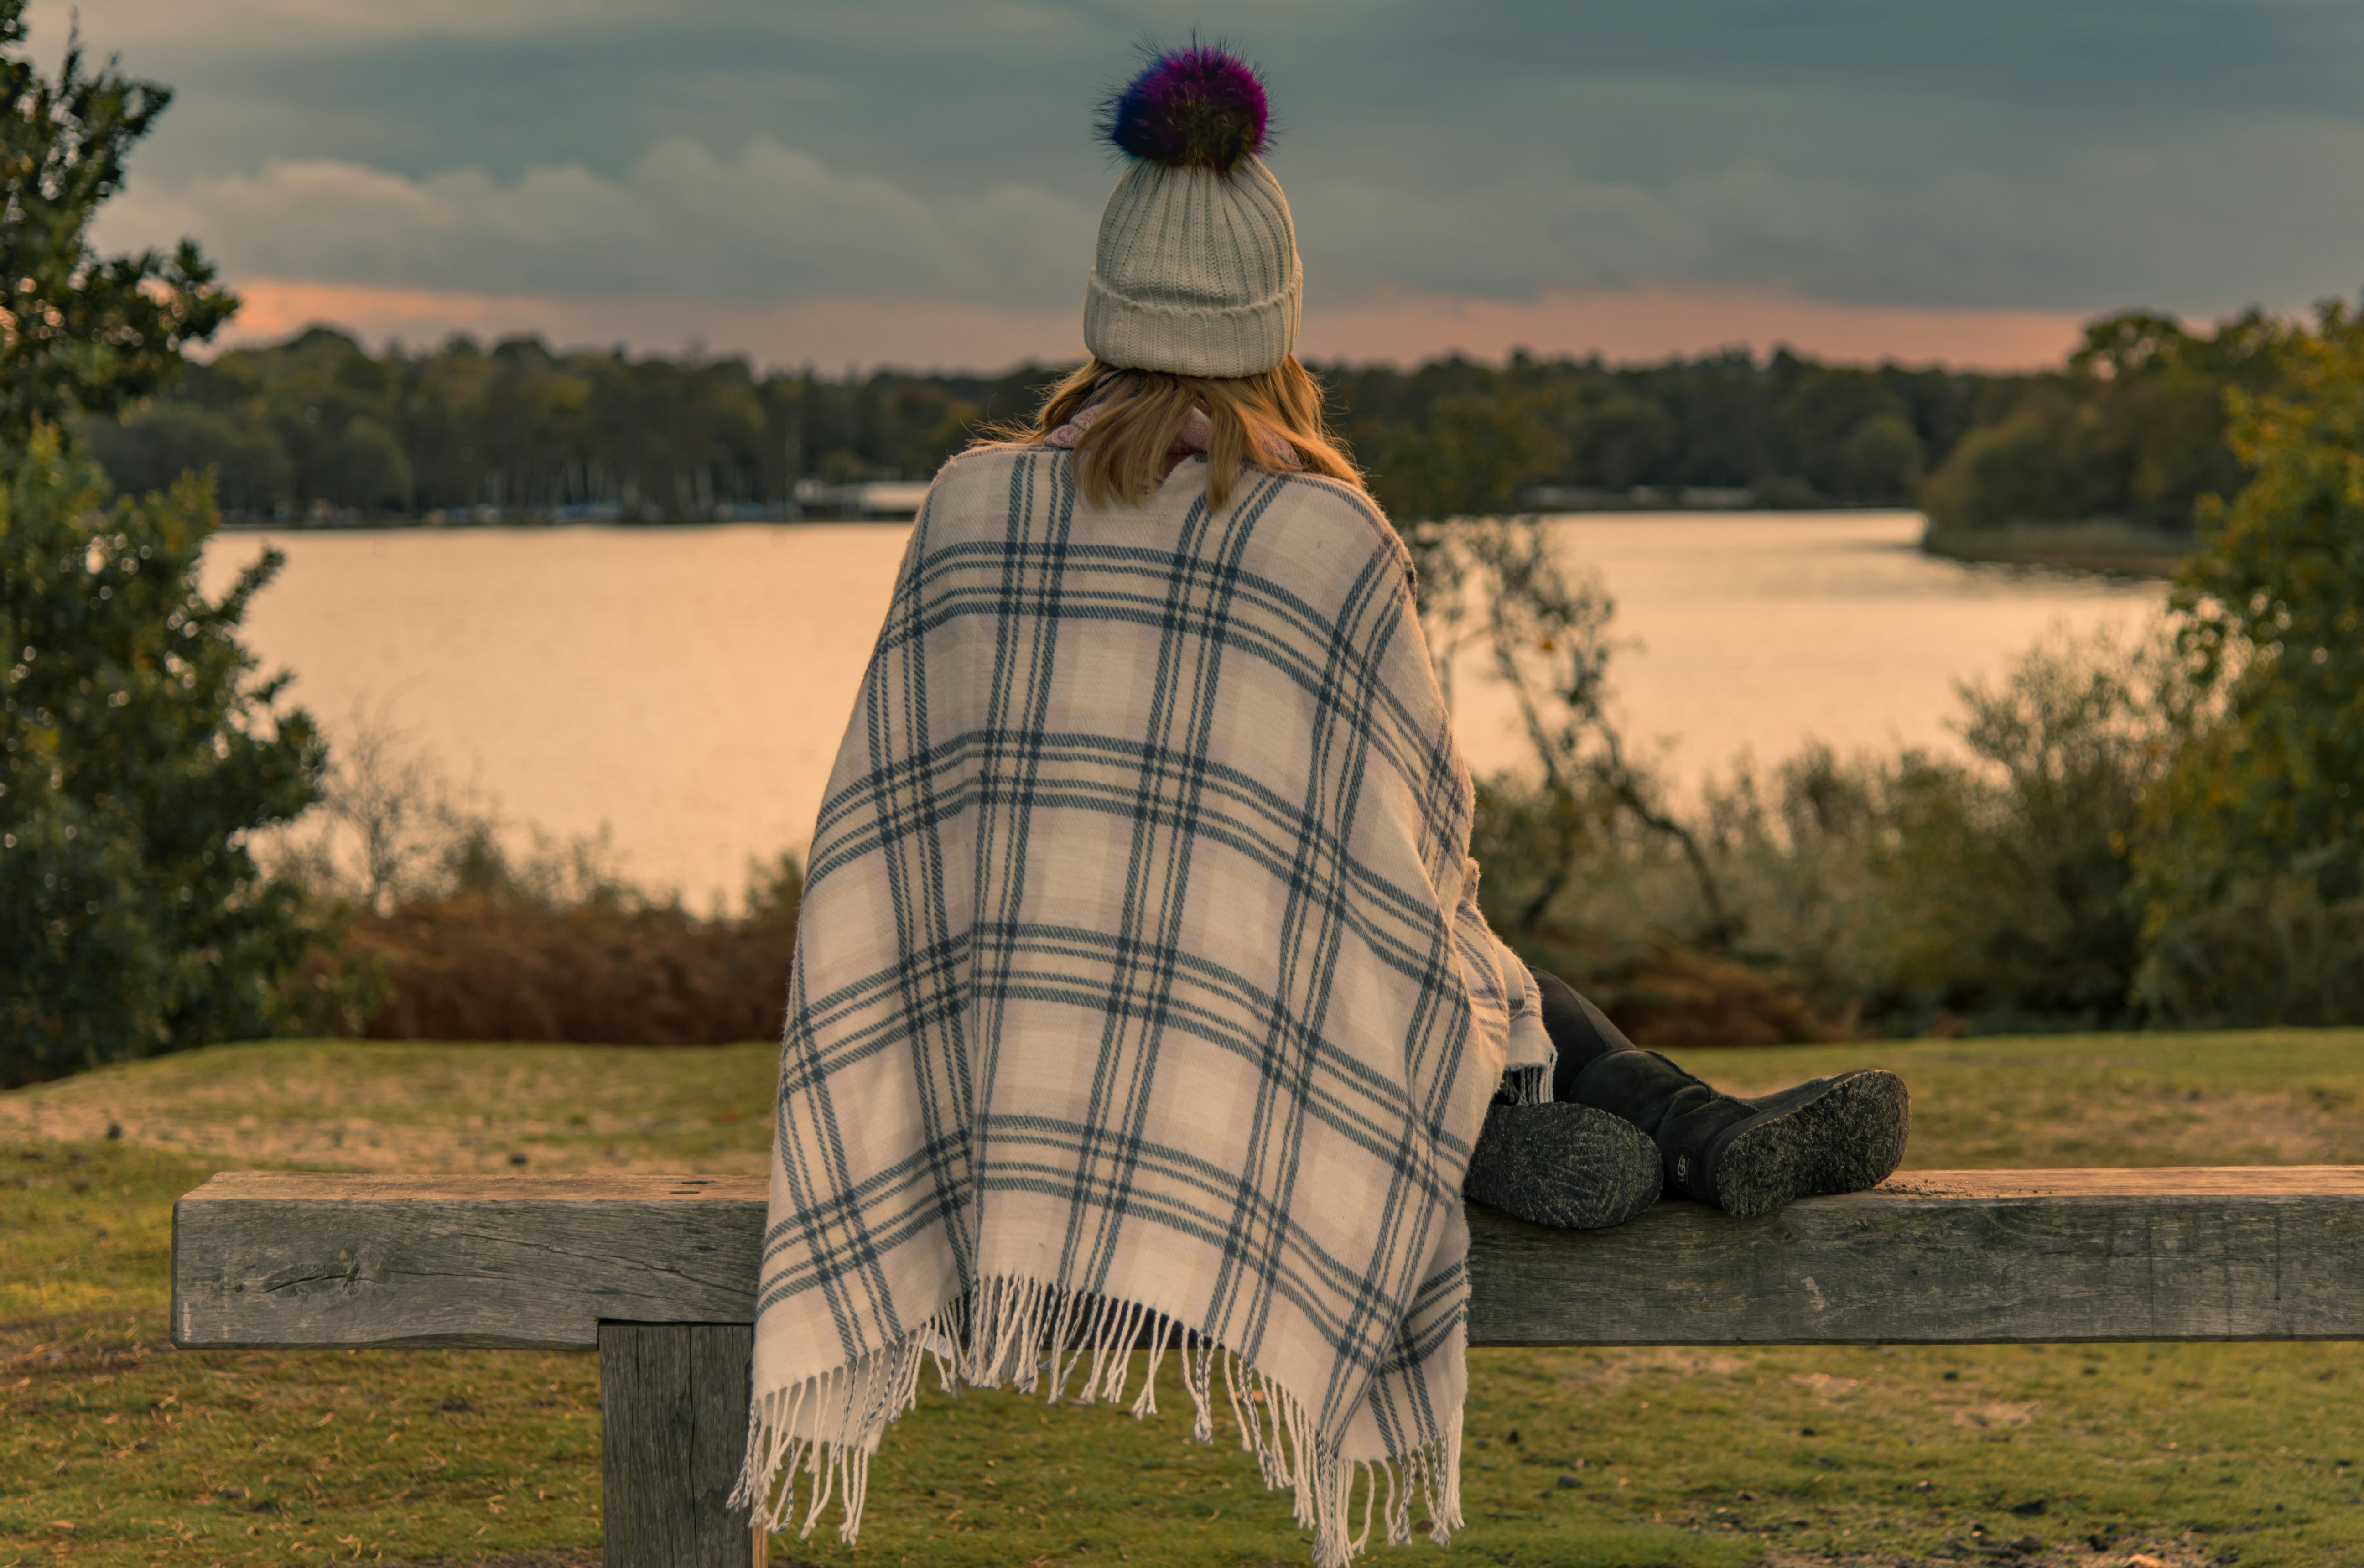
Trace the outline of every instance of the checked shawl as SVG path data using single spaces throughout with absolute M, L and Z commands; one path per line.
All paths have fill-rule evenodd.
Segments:
M 1343 1563 L 1366 1540 L 1375 1507 L 1390 1540 L 1406 1538 L 1414 1496 L 1440 1537 L 1457 1523 L 1467 1246 L 1458 1188 L 1487 1104 L 1511 1071 L 1515 1093 L 1540 1098 L 1550 1058 L 1528 973 L 1483 925 L 1467 847 L 1473 795 L 1414 613 L 1409 556 L 1366 497 L 1344 484 L 1249 469 L 1225 509 L 1206 506 L 1203 461 L 1184 461 L 1143 506 L 1095 510 L 1076 495 L 1069 454 L 1039 445 L 972 451 L 940 473 L 918 520 L 817 821 L 790 984 L 755 1334 L 753 1419 L 738 1501 L 775 1529 L 841 1503 L 846 1540 L 858 1529 L 869 1458 L 931 1357 L 944 1381 L 1120 1401 L 1147 1347 L 1135 1414 L 1152 1414 L 1158 1362 L 1176 1354 L 1205 1440 L 1221 1391 L 1270 1485 L 1290 1487 L 1321 1564 Z

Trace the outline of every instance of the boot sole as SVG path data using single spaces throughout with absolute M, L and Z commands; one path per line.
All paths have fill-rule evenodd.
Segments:
M 1885 1180 L 1901 1161 L 1910 1129 L 1909 1096 L 1901 1079 L 1888 1071 L 1864 1070 L 1836 1077 L 1815 1097 L 1745 1120 L 1725 1135 L 1712 1164 L 1718 1206 L 1737 1218 L 1752 1218 L 1773 1212 L 1801 1196 L 1863 1191 Z
M 1607 1112 L 1577 1105 L 1492 1107 L 1473 1154 L 1463 1189 L 1466 1197 L 1533 1223 L 1569 1229 L 1600 1229 L 1623 1224 L 1643 1213 L 1659 1197 L 1664 1166 L 1656 1145 L 1634 1125 Z

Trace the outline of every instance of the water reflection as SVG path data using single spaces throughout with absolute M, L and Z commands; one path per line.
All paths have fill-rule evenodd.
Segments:
M 334 729 L 364 711 L 399 726 L 510 817 L 566 836 L 608 828 L 630 869 L 644 880 L 680 886 L 697 902 L 742 886 L 747 861 L 805 840 L 908 533 L 907 525 L 817 524 L 635 530 L 591 528 L 272 535 L 289 565 L 251 612 L 251 641 L 267 663 L 295 670 L 296 696 Z M 2159 588 L 1964 566 L 1919 555 L 1917 515 L 1854 513 L 1768 517 L 1622 515 L 1554 524 L 1574 556 L 1597 565 L 1619 603 L 1618 631 L 1636 643 L 1619 662 L 1620 706 L 1634 735 L 1660 740 L 1668 767 L 1690 779 L 1745 747 L 1770 759 L 1814 735 L 1838 745 L 1946 744 L 1956 679 L 1992 672 L 2051 627 L 2137 622 L 2160 603 Z M 1464 741 L 1480 770 L 1517 761 L 1509 712 L 1473 655 L 1455 683 Z M 261 535 L 219 538 L 206 560 L 209 584 L 217 587 L 264 545 Z

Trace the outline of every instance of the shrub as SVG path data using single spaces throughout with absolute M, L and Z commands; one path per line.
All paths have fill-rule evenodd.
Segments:
M 2179 579 L 2172 600 L 2198 684 L 2221 705 L 2221 715 L 2180 751 L 2160 800 L 2160 824 L 2140 862 L 2151 945 L 2140 982 L 2145 997 L 2164 1018 L 2228 1024 L 2354 1022 L 2364 1015 L 2364 322 L 2336 306 L 2292 346 L 2287 395 L 2231 398 L 2234 448 L 2255 476 L 2231 504 L 2203 509 L 2204 541 Z
M 618 871 L 604 837 L 556 842 L 535 833 L 531 849 L 514 852 L 496 817 L 448 783 L 430 760 L 382 723 L 356 714 L 324 779 L 323 798 L 306 820 L 273 837 L 269 854 L 285 875 L 307 885 L 316 904 L 346 912 L 338 944 L 321 943 L 309 957 L 316 1025 L 325 1031 L 391 1039 L 701 1044 L 777 1037 L 781 1029 L 802 877 L 792 855 L 754 869 L 741 913 L 696 917 L 674 896 L 647 894 Z
M 304 897 L 294 885 L 261 874 L 244 842 L 253 829 L 294 817 L 312 801 L 323 751 L 308 717 L 277 704 L 284 679 L 261 680 L 236 634 L 249 603 L 279 565 L 269 554 L 217 600 L 197 586 L 201 550 L 216 521 L 207 487 L 188 480 L 162 494 L 106 503 L 94 472 L 41 433 L 0 491 L 0 1083 L 23 1083 L 131 1056 L 273 1032 L 293 1021 L 297 972 L 311 935 Z
M 1522 951 L 1591 992 L 1622 1026 L 1658 1043 L 1752 1043 L 1885 1031 L 2126 1027 L 2144 1017 L 2134 983 L 2145 950 L 2134 860 L 2152 828 L 2151 799 L 2190 720 L 2191 705 L 2170 651 L 2158 640 L 2130 647 L 2100 638 L 2057 640 L 2029 652 L 2000 682 L 1962 690 L 1965 761 L 1918 753 L 1845 759 L 1812 747 L 1764 774 L 1745 762 L 1708 792 L 1689 842 L 1656 829 L 1596 786 L 1558 817 L 1549 784 L 1499 776 L 1481 792 L 1477 853 L 1488 869 L 1489 906 Z M 1556 852 L 1574 857 L 1550 887 L 1537 874 Z M 1549 897 L 1522 927 L 1518 916 L 1539 889 Z M 1708 865 L 1706 876 L 1689 860 L 1694 844 Z
M 2241 484 L 2243 461 L 2225 435 L 2227 390 L 2260 393 L 2277 384 L 2293 333 L 2286 325 L 2254 309 L 2199 335 L 2167 318 L 2139 311 L 2092 321 L 2065 372 L 1988 384 L 1978 425 L 1954 445 L 1923 487 L 1922 503 L 1938 530 L 1969 530 L 2111 520 L 2132 528 L 2189 538 L 2203 498 L 2229 493 Z
M 373 1038 L 672 1044 L 714 1044 L 777 1038 L 781 1032 L 802 878 L 793 858 L 786 858 L 757 877 L 743 915 L 699 919 L 675 903 L 611 896 L 568 902 L 535 897 L 519 884 L 463 887 L 446 895 L 405 902 L 387 914 L 362 911 L 353 919 L 349 951 L 383 976 L 384 998 L 361 1031 Z
M 1736 863 L 1731 876 L 1754 946 L 1796 974 L 1825 1010 L 1853 1009 L 1885 1030 L 2113 1028 L 2139 1021 L 2132 984 L 2141 955 L 2141 914 L 2132 863 L 2146 828 L 2146 804 L 2172 756 L 2180 712 L 2174 661 L 2158 641 L 2126 647 L 2102 636 L 2054 641 L 2026 653 L 1998 683 L 1963 687 L 1961 733 L 1971 758 L 1967 762 L 1920 753 L 1846 764 L 1812 752 L 1780 772 L 1779 811 L 1768 815 L 1744 793 L 1723 803 L 1718 838 Z
M 2206 508 L 2207 541 L 2188 564 L 2174 592 L 2183 640 L 2202 684 L 2222 693 L 2225 706 L 2222 730 L 2183 760 L 2173 806 L 2208 842 L 2198 880 L 2164 897 L 2205 900 L 2232 880 L 2287 875 L 2303 861 L 2326 901 L 2364 895 L 2364 324 L 2336 307 L 2326 312 L 2321 331 L 2294 347 L 2293 394 L 2285 397 L 2235 397 L 2234 444 L 2256 475 L 2231 505 Z
M 2152 929 L 2136 984 L 2150 1020 L 2172 1028 L 2221 1028 L 2266 1023 L 2303 1026 L 2351 1025 L 2364 1018 L 2364 897 L 2325 901 L 2309 867 L 2301 865 L 2292 875 L 2239 879 L 2208 906 L 2168 913 Z

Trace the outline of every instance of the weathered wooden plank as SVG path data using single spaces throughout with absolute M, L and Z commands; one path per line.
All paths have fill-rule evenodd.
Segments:
M 174 1209 L 173 1329 L 183 1346 L 414 1345 L 586 1349 L 596 1346 L 599 1321 L 752 1323 L 764 1200 L 761 1179 L 688 1177 L 385 1177 L 285 1173 L 223 1173 L 179 1200 Z
M 753 1568 L 755 1542 L 747 1517 L 726 1509 L 743 1453 L 751 1396 L 751 1324 L 629 1324 L 609 1322 L 598 1328 L 602 1421 L 604 1568 Z
M 2130 1171 L 1909 1173 L 1868 1193 L 1801 1201 L 1775 1215 L 1744 1222 L 1694 1203 L 1663 1203 L 1631 1226 L 1582 1236 L 1547 1230 L 1473 1208 L 1471 1341 L 1490 1344 L 1938 1343 L 2364 1338 L 2364 1167 L 2134 1170 Z
M 1804 1200 L 1774 1216 L 1743 1222 L 1692 1204 L 1667 1201 L 1630 1226 L 1589 1235 L 1546 1230 L 1472 1207 L 1473 1344 L 1801 1343 L 2364 1338 L 2364 1167 L 2266 1167 L 2097 1171 L 1909 1173 L 1868 1194 Z M 764 1187 L 756 1178 L 550 1177 L 429 1178 L 240 1173 L 218 1176 L 180 1201 L 175 1217 L 174 1335 L 185 1346 L 446 1344 L 590 1347 L 599 1320 L 742 1323 L 751 1318 Z

